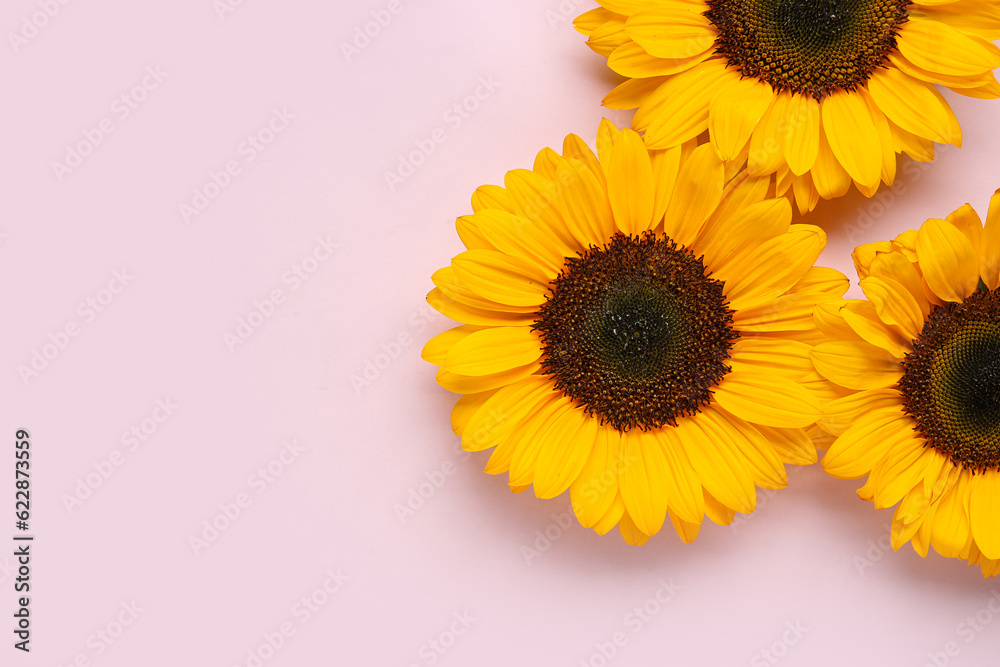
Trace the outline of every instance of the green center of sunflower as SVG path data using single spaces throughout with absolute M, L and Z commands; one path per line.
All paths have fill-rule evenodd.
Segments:
M 904 374 L 899 383 L 906 411 L 916 420 L 918 430 L 931 446 L 950 458 L 954 465 L 975 471 L 1000 468 L 1000 293 L 981 288 L 960 304 L 952 303 L 933 309 L 912 351 L 903 361 Z
M 569 258 L 537 314 L 534 329 L 540 332 L 543 348 L 543 372 L 554 377 L 555 387 L 582 405 L 587 413 L 623 432 L 633 428 L 648 429 L 676 423 L 677 418 L 696 413 L 711 400 L 711 390 L 731 369 L 725 363 L 738 333 L 732 328 L 732 312 L 727 306 L 722 282 L 708 277 L 704 264 L 689 250 L 664 237 L 647 232 L 639 238 L 618 233 L 602 248 L 593 246 L 577 258 Z
M 746 76 L 755 77 L 770 84 L 774 89 L 814 96 L 817 100 L 837 90 L 852 90 L 864 84 L 895 48 L 898 29 L 907 19 L 907 10 L 910 0 L 705 0 L 710 8 L 705 14 L 719 31 L 716 41 L 716 50 Z

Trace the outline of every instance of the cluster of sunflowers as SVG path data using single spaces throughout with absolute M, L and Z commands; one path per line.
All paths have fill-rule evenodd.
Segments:
M 472 213 L 456 221 L 465 250 L 434 275 L 429 304 L 461 324 L 431 339 L 422 352 L 443 387 L 461 395 L 452 413 L 452 426 L 467 451 L 492 450 L 485 472 L 509 475 L 510 488 L 550 499 L 568 490 L 579 522 L 603 535 L 616 526 L 626 543 L 643 544 L 669 520 L 684 543 L 693 542 L 705 517 L 721 525 L 755 509 L 756 490 L 783 488 L 788 464 L 812 464 L 824 448 L 823 468 L 838 479 L 868 478 L 858 495 L 881 509 L 895 505 L 891 542 L 979 564 L 986 578 L 1000 573 L 1000 195 L 994 195 L 985 224 L 969 205 L 889 240 L 860 246 L 853 255 L 865 299 L 843 299 L 849 284 L 843 273 L 815 265 L 827 235 L 813 224 L 792 224 L 793 202 L 801 214 L 855 186 L 867 197 L 894 180 L 899 152 L 921 162 L 934 159 L 934 143 L 961 144 L 960 124 L 936 85 L 975 98 L 1000 98 L 993 71 L 1000 63 L 1000 0 L 599 0 L 601 7 L 577 17 L 576 27 L 624 80 L 605 97 L 605 107 L 636 110 L 630 130 L 601 122 L 594 151 L 576 135 L 567 136 L 561 153 L 543 148 L 531 169 L 510 171 L 502 186 L 482 186 L 472 195 Z

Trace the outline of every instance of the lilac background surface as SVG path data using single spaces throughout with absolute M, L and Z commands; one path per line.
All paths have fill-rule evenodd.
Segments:
M 574 131 L 591 143 L 601 116 L 629 120 L 598 105 L 615 79 L 571 25 L 572 17 L 594 5 L 582 0 L 288 2 L 187 0 L 169 3 L 9 1 L 0 12 L 5 95 L 0 262 L 0 305 L 5 313 L 0 381 L 1 476 L 1 543 L 13 544 L 13 441 L 16 428 L 30 429 L 33 443 L 32 652 L 13 650 L 13 548 L 0 547 L 0 603 L 3 665 L 269 665 L 687 665 L 994 664 L 1000 639 L 1000 585 L 958 561 L 887 549 L 890 511 L 877 512 L 854 495 L 859 483 L 828 479 L 818 466 L 790 469 L 789 489 L 760 495 L 759 510 L 728 528 L 707 523 L 695 545 L 685 547 L 668 528 L 641 549 L 568 523 L 569 497 L 540 501 L 480 472 L 488 454 L 462 455 L 447 420 L 455 397 L 438 388 L 418 351 L 427 338 L 451 325 L 424 304 L 432 273 L 462 248 L 453 227 L 475 188 L 531 163 L 535 152 Z M 855 244 L 886 238 L 971 202 L 982 214 L 1000 179 L 998 104 L 948 95 L 965 129 L 965 149 L 946 149 L 926 168 L 902 159 L 899 183 L 870 202 L 856 193 L 821 205 L 809 219 L 831 232 L 823 262 L 854 276 L 849 254 Z M 431 137 L 444 138 L 413 172 L 391 187 L 384 174 Z M 53 168 L 83 141 L 86 154 L 69 171 Z M 36 375 L 23 373 L 37 354 L 50 356 Z M 378 35 L 343 51 L 366 27 Z

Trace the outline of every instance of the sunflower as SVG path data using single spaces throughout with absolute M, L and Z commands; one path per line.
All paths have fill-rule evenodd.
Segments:
M 694 540 L 705 516 L 722 525 L 733 521 L 734 511 L 753 512 L 757 488 L 780 488 L 786 484 L 785 463 L 814 463 L 816 451 L 805 430 L 820 417 L 819 400 L 809 387 L 823 382 L 810 365 L 808 353 L 818 333 L 811 314 L 815 304 L 839 301 L 848 283 L 838 271 L 812 266 L 825 244 L 825 233 L 814 225 L 792 224 L 788 199 L 767 199 L 769 179 L 727 172 L 710 146 L 692 142 L 664 151 L 648 151 L 638 134 L 604 121 L 599 129 L 597 157 L 577 135 L 566 137 L 562 155 L 548 148 L 539 152 L 532 170 L 511 170 L 501 186 L 482 186 L 472 198 L 473 214 L 459 218 L 456 227 L 467 249 L 434 275 L 428 302 L 441 313 L 462 323 L 427 342 L 422 357 L 440 368 L 436 378 L 444 388 L 462 395 L 452 413 L 452 425 L 467 451 L 493 450 L 484 471 L 509 474 L 509 486 L 517 493 L 532 485 L 538 498 L 553 498 L 568 490 L 579 523 L 603 534 L 617 525 L 626 543 L 641 544 L 660 529 L 668 516 L 685 543 Z
M 607 57 L 609 68 L 629 79 L 606 95 L 604 105 L 613 109 L 637 109 L 633 123 L 650 148 L 661 149 L 682 144 L 708 129 L 714 149 L 722 160 L 744 163 L 752 175 L 775 174 L 778 194 L 793 197 L 802 214 L 814 208 L 818 200 L 844 195 L 853 181 L 861 192 L 870 197 L 882 182 L 891 185 L 896 174 L 896 154 L 902 152 L 921 162 L 934 159 L 934 142 L 959 146 L 963 137 L 958 121 L 936 84 L 973 98 L 998 98 L 1000 87 L 991 71 L 1000 65 L 1000 49 L 988 40 L 1000 39 L 1000 0 L 647 0 L 598 0 L 602 6 L 576 18 L 577 29 L 589 37 L 590 48 Z
M 1000 573 L 1000 288 L 1000 190 L 992 198 L 986 226 L 968 203 L 944 219 L 928 219 L 918 231 L 905 232 L 892 241 L 859 246 L 853 254 L 866 299 L 818 305 L 815 315 L 818 326 L 833 340 L 816 345 L 811 354 L 819 374 L 845 389 L 842 396 L 827 403 L 819 426 L 836 436 L 822 462 L 828 473 L 839 478 L 869 477 L 858 495 L 881 509 L 897 504 L 890 535 L 895 550 L 910 540 L 918 553 L 925 557 L 931 545 L 941 556 L 968 559 L 970 565 L 979 563 L 986 578 Z

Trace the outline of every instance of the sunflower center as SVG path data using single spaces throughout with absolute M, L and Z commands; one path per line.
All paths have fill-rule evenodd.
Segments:
M 719 31 L 716 41 L 717 51 L 746 76 L 755 77 L 770 84 L 773 88 L 812 96 L 819 99 L 837 90 L 852 90 L 864 84 L 895 48 L 897 31 L 907 19 L 907 10 L 910 0 L 706 0 L 710 9 L 704 13 Z
M 732 315 L 723 293 L 723 282 L 708 277 L 704 264 L 689 250 L 664 237 L 647 232 L 641 238 L 617 234 L 602 248 L 593 246 L 577 258 L 568 258 L 562 272 L 551 284 L 548 298 L 537 314 L 534 328 L 540 332 L 543 345 L 543 372 L 555 378 L 555 387 L 582 405 L 587 412 L 623 432 L 633 428 L 648 429 L 676 423 L 677 418 L 696 413 L 711 400 L 711 390 L 731 368 L 725 364 L 737 333 L 732 327 Z
M 954 465 L 977 471 L 1000 468 L 1000 292 L 980 289 L 960 304 L 952 303 L 936 308 L 930 315 L 911 353 L 903 360 L 904 375 L 899 383 L 906 410 L 917 422 L 917 428 L 928 444 L 948 456 Z

